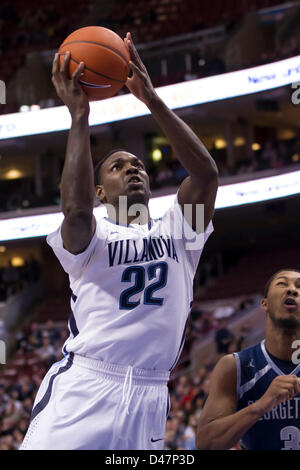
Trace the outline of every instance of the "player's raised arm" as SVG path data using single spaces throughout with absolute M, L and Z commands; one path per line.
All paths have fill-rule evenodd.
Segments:
M 93 213 L 94 194 L 93 173 L 93 165 L 90 148 L 89 123 L 88 125 L 89 107 L 88 98 L 79 84 L 79 79 L 85 65 L 80 63 L 70 81 L 68 74 L 70 55 L 66 53 L 61 68 L 59 64 L 59 54 L 55 55 L 52 72 L 52 80 L 58 95 L 68 108 L 72 119 L 72 123 L 68 138 L 65 162 L 61 182 L 61 190 L 62 210 L 65 217 L 62 226 L 62 236 L 65 248 L 72 253 L 76 254 L 85 250 L 93 236 L 96 225 Z
M 244 435 L 263 415 L 271 410 L 280 403 L 286 401 L 299 393 L 300 389 L 299 379 L 293 375 L 289 375 L 279 376 L 274 379 L 265 393 L 258 401 L 236 412 L 237 403 L 236 384 L 236 362 L 233 355 L 226 355 L 217 364 L 213 372 L 212 377 L 209 395 L 199 419 L 197 433 L 197 448 L 200 450 L 226 450 L 237 444 Z
M 184 210 L 184 204 L 192 204 L 194 211 L 192 221 L 192 226 L 195 231 L 196 223 L 195 210 L 196 204 L 204 204 L 204 224 L 206 228 L 213 215 L 214 207 L 218 184 L 218 171 L 215 162 L 203 144 L 190 127 L 186 124 L 171 110 L 166 105 L 158 96 L 154 89 L 146 69 L 140 58 L 138 53 L 132 41 L 130 33 L 128 33 L 124 41 L 128 48 L 131 56 L 130 66 L 134 75 L 127 80 L 126 84 L 130 91 L 148 107 L 154 118 L 165 134 L 174 150 L 177 158 L 190 175 L 182 183 L 179 190 L 178 199 L 180 205 Z

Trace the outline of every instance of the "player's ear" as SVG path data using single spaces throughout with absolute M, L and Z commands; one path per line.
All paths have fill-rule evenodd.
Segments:
M 267 299 L 265 298 L 263 298 L 261 302 L 261 307 L 264 308 L 262 309 L 266 311 L 267 309 Z
M 105 201 L 104 202 L 105 197 L 105 193 L 103 185 L 97 185 L 95 189 L 95 191 L 96 195 L 100 202 L 104 203 Z

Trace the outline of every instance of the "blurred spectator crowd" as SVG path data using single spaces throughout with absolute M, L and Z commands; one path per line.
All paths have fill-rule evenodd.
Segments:
M 223 175 L 253 173 L 251 172 L 273 169 L 280 169 L 290 165 L 300 163 L 300 143 L 298 139 L 293 139 L 285 141 L 279 141 L 268 139 L 264 143 L 258 150 L 252 151 L 250 155 L 244 159 L 238 160 L 232 169 L 223 169 Z
M 215 148 L 209 149 L 218 166 L 220 177 L 225 176 L 231 176 L 243 174 L 252 173 L 259 171 L 282 168 L 300 163 L 300 141 L 296 138 L 285 141 L 279 141 L 268 139 L 262 144 L 258 150 L 253 150 L 247 155 L 245 147 L 245 155 L 242 159 L 237 159 L 233 166 L 229 167 L 226 163 L 226 148 L 219 150 Z M 184 168 L 180 165 L 179 161 L 171 158 L 164 158 L 158 165 L 150 164 L 147 169 L 150 177 L 150 182 L 152 189 L 159 189 L 166 186 L 178 186 L 188 174 Z
M 32 322 L 30 327 L 17 335 L 16 353 L 7 366 L 1 366 L 0 375 L 0 450 L 17 450 L 22 442 L 28 427 L 35 396 L 44 376 L 52 364 L 62 358 L 61 348 L 69 335 L 68 329 L 55 325 L 51 320 L 42 326 Z
M 40 278 L 40 266 L 38 262 L 34 257 L 30 257 L 24 264 L 23 266 L 13 266 L 10 260 L 7 267 L 0 268 L 0 302 L 5 302 L 7 298 L 23 290 L 24 286 L 33 283 L 38 282 Z
M 218 306 L 208 308 L 208 307 L 203 308 L 200 303 L 195 300 L 193 304 L 186 330 L 186 338 L 184 347 L 182 353 L 175 370 L 175 375 L 184 371 L 190 366 L 190 359 L 194 346 L 209 335 L 215 338 L 216 348 L 216 354 L 228 353 L 241 349 L 244 338 L 244 335 L 248 328 L 246 322 L 236 338 L 233 334 L 219 330 L 227 330 L 228 322 L 242 315 L 255 307 L 256 303 L 255 296 L 246 296 L 238 299 L 234 302 L 227 301 L 222 307 Z M 223 348 L 223 334 L 225 339 Z

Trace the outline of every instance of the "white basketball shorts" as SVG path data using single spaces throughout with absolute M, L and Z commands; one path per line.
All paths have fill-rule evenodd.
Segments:
M 169 394 L 167 384 L 169 377 L 169 371 L 146 370 L 106 363 L 69 353 L 63 360 L 52 365 L 42 382 L 35 399 L 31 417 L 31 423 L 19 450 L 163 450 L 166 419 L 169 407 Z

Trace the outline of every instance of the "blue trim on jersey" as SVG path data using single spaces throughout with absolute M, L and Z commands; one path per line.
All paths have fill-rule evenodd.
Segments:
M 73 363 L 74 353 L 72 353 L 71 352 L 66 365 L 60 368 L 56 374 L 52 375 L 49 381 L 47 389 L 43 397 L 39 403 L 33 408 L 30 421 L 33 421 L 38 414 L 46 407 L 50 400 L 53 386 L 54 379 L 59 375 L 62 373 L 67 371 L 71 367 Z
M 74 339 L 79 333 L 79 332 L 74 315 L 73 311 L 71 309 L 71 313 L 69 319 L 69 329 L 73 336 Z M 66 348 L 66 344 L 63 345 L 62 351 L 65 357 L 69 353 Z M 71 296 L 71 298 L 75 304 L 77 297 L 72 291 Z M 69 337 L 68 339 L 65 341 L 68 341 Z
M 184 345 L 186 333 L 187 326 L 189 318 L 189 316 L 186 321 L 186 322 L 182 337 L 181 342 L 178 353 L 175 360 L 173 364 L 169 370 L 170 372 L 175 367 L 179 359 Z
M 171 406 L 170 394 L 168 392 L 167 405 L 167 410 L 166 417 L 168 417 Z
M 74 315 L 72 311 L 71 310 L 71 314 L 69 319 L 70 329 L 72 333 L 74 338 L 79 334 L 79 332 Z

